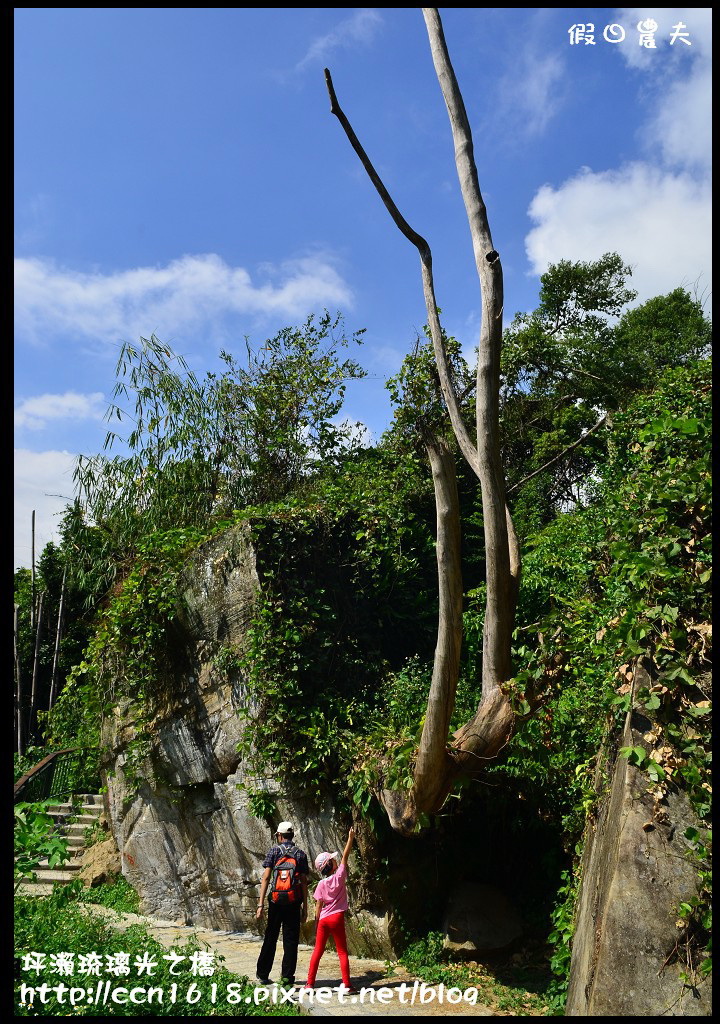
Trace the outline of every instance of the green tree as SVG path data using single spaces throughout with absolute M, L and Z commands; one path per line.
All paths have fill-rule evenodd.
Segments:
M 14 575 L 14 600 L 17 611 L 17 663 L 21 677 L 22 718 L 24 726 L 20 747 L 41 745 L 43 741 L 42 717 L 62 689 L 68 673 L 81 657 L 92 628 L 92 613 L 86 605 L 86 595 L 70 577 L 66 570 L 69 548 L 49 542 L 43 550 L 37 563 L 36 591 L 43 595 L 39 640 L 36 648 L 37 629 L 33 631 L 30 610 L 32 589 L 30 569 L 20 569 Z M 35 701 L 33 715 L 29 715 L 34 672 L 35 676 Z
M 530 314 L 517 314 L 511 326 L 504 331 L 500 389 L 503 453 L 513 510 L 520 534 L 527 535 L 582 498 L 586 482 L 606 456 L 605 416 L 626 404 L 635 393 L 651 390 L 666 367 L 678 366 L 697 358 L 710 347 L 711 326 L 699 303 L 681 288 L 619 315 L 636 294 L 626 286 L 631 270 L 616 253 L 608 253 L 595 262 L 559 261 L 542 275 L 538 308 Z
M 405 792 L 378 792 L 394 829 L 410 835 L 421 818 L 441 807 L 459 773 L 495 756 L 505 746 L 518 720 L 506 693 L 513 676 L 511 649 L 521 564 L 518 538 L 508 506 L 499 409 L 504 306 L 502 262 L 492 240 L 486 207 L 480 191 L 470 123 L 447 48 L 438 8 L 423 9 L 435 69 L 451 123 L 459 183 L 466 211 L 482 298 L 482 313 L 476 372 L 474 438 L 466 423 L 438 314 L 430 246 L 405 220 L 376 171 L 339 104 L 329 69 L 324 70 L 332 114 L 336 116 L 396 226 L 419 252 L 424 297 L 439 383 L 456 443 L 480 485 L 486 570 L 482 655 L 482 697 L 473 718 L 447 738 L 457 690 L 457 657 L 447 657 L 444 669 L 434 671 L 411 783 Z M 528 350 L 541 346 L 548 336 L 557 340 L 576 377 L 593 374 L 573 358 L 577 336 L 597 337 L 604 322 L 595 314 L 617 315 L 634 294 L 624 288 L 625 266 L 611 253 L 599 269 L 584 265 L 566 281 L 571 265 L 562 263 L 544 284 L 539 315 L 523 325 L 528 343 L 516 362 L 516 394 L 523 394 L 529 386 L 521 381 Z M 440 600 L 436 669 L 440 669 L 441 651 L 459 650 L 463 626 L 457 610 L 462 600 L 456 506 L 457 494 L 452 459 L 440 458 L 433 464 L 438 520 L 438 569 Z M 576 448 L 583 435 L 572 441 Z M 559 462 L 562 451 L 552 457 Z
M 214 459 L 224 492 L 215 497 L 229 509 L 278 500 L 299 488 L 318 466 L 325 470 L 337 465 L 357 442 L 350 423 L 337 421 L 343 405 L 347 381 L 366 376 L 359 364 L 351 359 L 341 359 L 339 349 L 349 344 L 344 335 L 336 336 L 342 319 L 325 314 L 317 324 L 311 315 L 301 328 L 284 328 L 254 353 L 248 344 L 246 366 L 225 351 L 221 355 L 228 368 L 219 380 L 211 376 L 211 404 L 217 407 L 225 433 Z M 359 343 L 362 330 L 352 337 Z
M 341 350 L 360 341 L 361 332 L 346 338 L 341 317 L 325 313 L 320 319 L 310 316 L 301 327 L 283 329 L 253 353 L 248 341 L 246 366 L 225 351 L 220 355 L 228 368 L 220 375 L 210 373 L 200 382 L 183 359 L 155 337 L 122 346 L 116 369 L 117 378 L 107 419 L 133 425 L 127 436 L 108 430 L 104 450 L 122 446 L 124 454 L 79 457 L 75 472 L 78 497 L 63 521 L 63 541 L 79 553 L 90 550 L 92 558 L 79 558 L 83 587 L 98 599 L 108 589 L 118 571 L 128 570 L 142 537 L 149 533 L 182 527 L 205 527 L 212 519 L 286 495 L 310 478 L 320 463 L 339 459 L 354 444 L 352 424 L 337 422 L 348 380 L 365 376 L 357 361 L 342 357 Z

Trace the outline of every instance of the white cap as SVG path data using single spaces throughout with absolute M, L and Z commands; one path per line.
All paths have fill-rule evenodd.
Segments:
M 294 828 L 291 822 L 287 821 L 281 821 L 276 830 L 276 834 L 285 834 L 290 832 L 294 832 Z

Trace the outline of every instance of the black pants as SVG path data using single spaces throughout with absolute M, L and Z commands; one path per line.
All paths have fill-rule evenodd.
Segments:
M 301 904 L 296 905 L 278 906 L 269 903 L 267 923 L 263 944 L 257 963 L 257 975 L 261 978 L 269 978 L 271 972 L 279 934 L 282 926 L 283 946 L 283 956 L 280 976 L 294 985 L 301 921 Z

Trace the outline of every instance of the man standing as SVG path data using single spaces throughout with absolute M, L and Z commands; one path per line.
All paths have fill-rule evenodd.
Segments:
M 264 911 L 265 896 L 269 889 L 268 916 L 264 940 L 257 963 L 257 980 L 264 984 L 271 983 L 270 976 L 281 926 L 283 935 L 283 956 L 281 970 L 283 980 L 290 985 L 294 985 L 301 923 L 307 919 L 307 898 L 309 870 L 306 853 L 294 845 L 294 828 L 290 822 L 284 821 L 279 824 L 276 834 L 277 843 L 271 849 L 263 861 L 263 872 L 256 918 L 260 921 Z

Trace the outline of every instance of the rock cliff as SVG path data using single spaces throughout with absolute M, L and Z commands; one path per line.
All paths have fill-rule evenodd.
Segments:
M 565 1016 L 702 1016 L 711 1014 L 711 978 L 688 984 L 681 974 L 692 975 L 685 960 L 683 930 L 678 925 L 678 905 L 697 893 L 697 868 L 691 857 L 685 829 L 698 824 L 683 792 L 669 791 L 659 811 L 646 776 L 622 756 L 605 758 L 598 771 L 598 784 L 604 792 L 596 819 L 588 826 L 582 864 L 582 880 L 573 946 L 569 989 Z M 651 723 L 636 711 L 628 715 L 621 746 L 650 746 L 645 738 Z
M 252 778 L 237 749 L 244 728 L 239 714 L 248 698 L 236 657 L 244 652 L 258 584 L 255 552 L 246 525 L 233 528 L 201 547 L 184 574 L 160 702 L 151 721 L 143 727 L 148 736 L 141 765 L 134 765 L 133 742 L 137 737 L 130 704 L 119 705 L 113 718 L 106 723 L 104 741 L 110 751 L 107 804 L 125 875 L 141 896 L 144 913 L 209 928 L 254 933 L 258 931 L 255 914 L 264 854 L 271 847 L 273 829 L 279 820 L 290 820 L 296 825 L 296 842 L 313 859 L 320 850 L 342 849 L 348 822 L 340 823 L 332 806 L 312 807 L 271 778 Z M 348 935 L 351 952 L 377 956 L 392 955 L 390 915 L 356 900 L 348 919 Z M 261 820 L 251 812 L 248 793 L 265 792 L 274 806 L 273 819 Z

